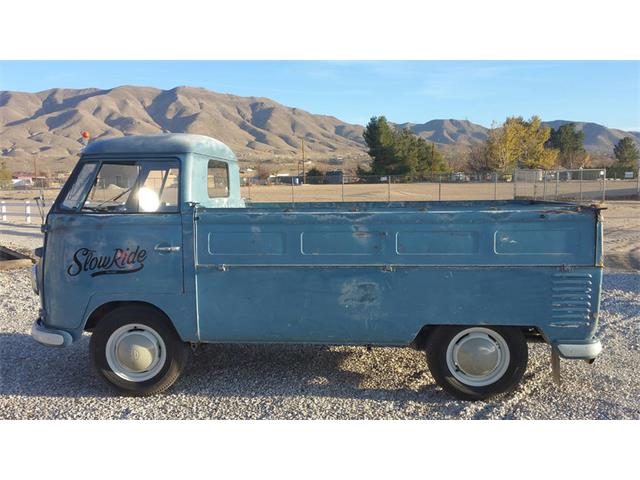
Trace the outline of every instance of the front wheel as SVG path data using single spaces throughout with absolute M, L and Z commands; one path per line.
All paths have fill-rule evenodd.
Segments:
M 91 359 L 94 367 L 101 378 L 121 393 L 134 396 L 144 396 L 159 393 L 170 387 L 177 379 L 186 364 L 188 353 L 188 347 L 178 336 L 163 315 L 152 309 L 140 306 L 129 306 L 115 309 L 103 317 L 98 323 L 91 337 L 90 344 Z
M 512 390 L 520 381 L 526 369 L 528 358 L 528 352 L 526 340 L 520 329 L 512 327 L 474 326 L 441 326 L 431 333 L 427 342 L 426 351 L 428 366 L 435 380 L 442 388 L 456 397 L 465 400 L 480 400 Z

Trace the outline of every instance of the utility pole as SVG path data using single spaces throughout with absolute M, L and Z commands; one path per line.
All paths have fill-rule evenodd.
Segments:
M 434 172 L 434 155 L 435 145 L 432 141 L 431 146 L 431 176 L 433 180 Z
M 302 183 L 305 184 L 306 184 L 305 164 L 305 159 L 304 138 L 302 138 Z

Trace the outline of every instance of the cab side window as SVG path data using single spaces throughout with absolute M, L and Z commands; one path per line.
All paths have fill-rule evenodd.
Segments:
M 229 196 L 229 172 L 227 163 L 216 160 L 209 160 L 208 165 L 207 181 L 208 191 L 208 196 L 211 198 L 220 198 Z
M 165 212 L 177 212 L 179 209 L 179 172 L 176 165 L 173 166 L 163 162 L 164 163 L 153 165 L 148 167 L 141 177 L 141 182 L 138 192 L 138 211 Z

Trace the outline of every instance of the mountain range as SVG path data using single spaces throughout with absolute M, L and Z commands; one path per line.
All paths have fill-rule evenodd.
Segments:
M 264 161 L 276 163 L 291 163 L 300 158 L 303 138 L 306 157 L 320 161 L 345 162 L 362 162 L 367 160 L 366 147 L 362 135 L 365 127 L 342 121 L 332 116 L 314 114 L 261 97 L 246 97 L 217 93 L 203 88 L 181 87 L 165 90 L 148 87 L 123 86 L 110 89 L 53 89 L 35 93 L 0 91 L 0 158 L 13 170 L 33 170 L 34 157 L 40 166 L 51 171 L 67 171 L 73 166 L 82 147 L 81 132 L 87 130 L 91 135 L 91 139 L 166 132 L 199 133 L 217 138 L 231 147 L 241 161 L 253 163 Z M 489 129 L 466 120 L 447 119 L 430 121 L 422 124 L 409 123 L 395 124 L 401 128 L 408 128 L 417 135 L 437 144 L 447 154 L 454 155 L 487 138 Z M 632 136 L 640 143 L 640 132 L 625 132 L 593 123 L 573 122 L 585 135 L 585 148 L 592 152 L 610 156 L 617 141 L 625 136 Z M 567 122 L 562 119 L 545 123 L 555 128 Z
M 471 146 L 476 143 L 484 141 L 488 137 L 489 129 L 466 120 L 459 120 L 449 119 L 447 120 L 433 120 L 423 124 L 415 124 L 411 123 L 397 124 L 398 128 L 408 128 L 417 135 L 429 141 L 442 145 L 450 145 Z M 567 123 L 573 123 L 576 130 L 584 132 L 584 139 L 583 144 L 586 150 L 596 154 L 607 155 L 612 155 L 614 147 L 618 141 L 626 136 L 630 136 L 640 143 L 640 132 L 632 132 L 609 128 L 596 123 L 564 120 L 555 120 L 553 121 L 542 121 L 543 125 L 556 129 Z

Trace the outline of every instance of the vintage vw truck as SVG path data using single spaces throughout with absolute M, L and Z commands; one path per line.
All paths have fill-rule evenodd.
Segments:
M 602 228 L 598 208 L 573 204 L 523 201 L 315 203 L 250 204 L 240 197 L 239 167 L 233 152 L 221 142 L 199 135 L 169 134 L 94 141 L 85 148 L 78 163 L 43 224 L 44 246 L 39 250 L 32 281 L 41 301 L 40 315 L 31 328 L 34 339 L 46 345 L 69 346 L 85 332 L 91 332 L 90 356 L 99 375 L 122 393 L 149 396 L 173 385 L 185 365 L 190 347 L 202 343 L 307 343 L 342 345 L 409 346 L 425 350 L 427 363 L 437 384 L 461 399 L 480 399 L 511 390 L 520 382 L 527 365 L 527 341 L 548 342 L 556 368 L 561 358 L 592 361 L 602 349 L 596 333 L 602 274 Z

